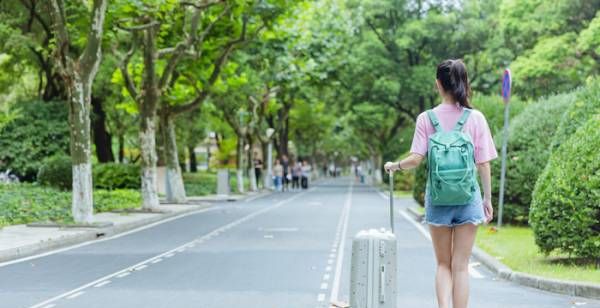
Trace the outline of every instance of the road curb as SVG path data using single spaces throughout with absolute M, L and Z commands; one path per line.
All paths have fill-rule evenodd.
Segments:
M 164 213 L 157 213 L 152 217 L 148 217 L 133 221 L 120 224 L 116 224 L 109 227 L 88 229 L 81 230 L 81 232 L 76 234 L 66 234 L 58 238 L 52 238 L 32 244 L 0 250 L 0 263 L 11 261 L 22 258 L 32 256 L 75 245 L 82 243 L 112 236 L 175 217 L 189 214 L 198 211 L 204 210 L 213 206 L 213 204 L 189 204 L 190 208 L 181 210 L 171 211 Z M 256 193 L 248 193 L 235 198 L 237 202 L 252 198 L 252 200 L 272 194 L 272 191 L 263 191 Z M 162 204 L 163 207 L 168 207 L 168 204 Z
M 600 285 L 591 283 L 570 281 L 548 278 L 511 270 L 511 268 L 501 262 L 496 258 L 474 245 L 472 255 L 483 265 L 489 269 L 500 278 L 506 280 L 525 286 L 531 287 L 550 292 L 594 299 L 600 299 Z M 422 222 L 423 216 L 409 206 L 406 211 L 418 222 Z

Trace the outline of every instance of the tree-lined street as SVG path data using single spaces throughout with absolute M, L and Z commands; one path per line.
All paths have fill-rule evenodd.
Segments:
M 308 191 L 285 194 L 273 194 L 247 201 L 219 203 L 204 211 L 132 233 L 0 267 L 0 301 L 3 307 L 73 307 L 232 307 L 289 308 L 327 307 L 332 295 L 343 302 L 349 299 L 349 260 L 352 237 L 361 229 L 387 227 L 388 203 L 383 194 L 373 187 L 354 183 L 350 178 L 324 180 Z M 404 307 L 435 307 L 433 288 L 434 259 L 431 244 L 417 226 L 404 213 L 404 209 L 411 201 L 399 198 L 396 228 L 399 244 L 399 302 Z M 532 303 L 540 307 L 571 307 L 578 303 L 586 303 L 585 307 L 600 307 L 600 302 L 553 294 L 495 279 L 493 274 L 473 261 L 471 271 L 472 307 L 531 307 Z

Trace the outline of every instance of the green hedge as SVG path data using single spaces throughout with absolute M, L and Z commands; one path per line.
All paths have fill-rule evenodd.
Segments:
M 102 164 L 97 164 L 93 166 L 93 183 L 96 188 L 112 190 L 115 189 L 140 189 L 141 185 L 140 166 L 136 164 L 105 163 L 104 163 Z
M 567 108 L 574 103 L 577 93 L 567 93 L 541 99 L 534 103 L 529 105 L 516 117 L 510 122 L 506 164 L 506 175 L 504 199 L 504 215 L 503 220 L 514 223 L 527 224 L 532 193 L 537 179 L 547 162 L 550 152 L 550 145 L 561 118 Z M 497 159 L 492 162 L 492 196 L 498 196 L 501 166 L 501 159 Z M 495 139 L 499 155 L 502 141 L 502 134 L 497 132 Z
M 45 160 L 38 172 L 37 178 L 37 182 L 43 185 L 51 186 L 63 190 L 71 190 L 72 184 L 72 166 L 71 157 L 64 155 L 56 155 Z
M 39 221 L 72 222 L 71 209 L 71 192 L 60 191 L 54 188 L 41 186 L 34 184 L 23 183 L 19 184 L 0 185 L 0 220 L 4 220 L 8 224 L 22 224 Z M 112 191 L 94 190 L 94 208 L 95 212 L 102 212 L 128 208 L 138 208 L 141 204 L 141 197 L 139 191 L 131 190 L 116 190 Z
M 551 146 L 552 150 L 554 150 L 567 140 L 581 126 L 593 115 L 600 113 L 600 78 L 594 78 L 589 81 L 587 86 L 578 91 L 574 103 L 569 106 L 564 114 L 556 131 Z
M 600 254 L 600 162 L 598 148 L 600 144 L 600 114 L 597 114 L 576 131 L 568 140 L 553 152 L 548 164 L 536 184 L 532 202 L 529 222 L 534 231 L 537 245 L 547 254 L 556 249 L 580 257 L 598 258 Z
M 217 176 L 215 173 L 201 172 L 195 173 L 183 173 L 183 179 L 186 192 L 186 195 L 191 196 L 202 196 L 211 194 L 215 194 L 217 189 Z
M 67 106 L 64 102 L 52 102 L 30 101 L 16 104 L 19 116 L 0 129 L 0 170 L 10 169 L 24 181 L 34 181 L 42 164 L 46 158 L 59 154 L 69 154 L 69 134 Z

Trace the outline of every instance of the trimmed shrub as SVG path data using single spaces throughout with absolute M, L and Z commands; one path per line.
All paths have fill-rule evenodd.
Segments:
M 597 148 L 600 143 L 600 113 L 589 120 L 581 127 L 569 139 L 553 152 L 547 165 L 537 182 L 534 190 L 529 222 L 534 232 L 537 244 L 546 255 L 556 249 L 579 257 L 596 258 L 600 255 L 600 156 Z
M 588 85 L 578 91 L 576 97 L 575 102 L 568 107 L 560 122 L 551 145 L 551 150 L 554 151 L 563 143 L 581 126 L 591 117 L 595 114 L 600 113 L 600 78 L 589 79 Z
M 45 160 L 42 166 L 38 171 L 37 180 L 41 185 L 51 186 L 63 190 L 71 190 L 72 184 L 72 166 L 71 157 L 64 155 L 56 155 Z
M 64 102 L 51 102 L 33 101 L 15 104 L 19 116 L 11 121 L 0 130 L 0 170 L 11 169 L 21 180 L 34 181 L 45 159 L 56 155 L 69 153 L 69 133 L 67 107 Z
M 217 176 L 215 173 L 201 172 L 195 173 L 183 173 L 183 179 L 185 188 L 187 196 L 202 196 L 211 194 L 215 194 L 217 190 Z M 232 190 L 235 190 L 235 187 L 232 187 Z
M 506 175 L 504 199 L 504 215 L 503 220 L 520 224 L 527 224 L 532 193 L 537 179 L 547 162 L 550 152 L 550 145 L 561 118 L 567 108 L 574 103 L 577 94 L 573 93 L 561 94 L 540 100 L 528 106 L 510 123 L 508 141 L 506 165 Z M 498 197 L 501 166 L 501 159 L 497 159 L 492 162 L 492 195 Z M 500 131 L 495 137 L 496 145 L 500 152 L 502 140 L 502 135 Z
M 140 166 L 136 164 L 105 163 L 104 164 L 93 165 L 93 175 L 94 187 L 98 188 L 111 190 L 116 189 L 138 189 L 141 187 Z

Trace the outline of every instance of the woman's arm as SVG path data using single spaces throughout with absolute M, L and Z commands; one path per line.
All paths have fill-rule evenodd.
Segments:
M 484 213 L 486 217 L 486 222 L 492 221 L 493 215 L 493 209 L 491 201 L 492 198 L 491 193 L 491 177 L 490 162 L 489 161 L 477 164 L 477 167 L 483 189 L 483 201 Z
M 424 158 L 424 156 L 419 154 L 414 153 L 410 153 L 410 155 L 398 162 L 387 162 L 384 166 L 384 167 L 386 171 L 405 170 L 412 169 L 418 167 Z

